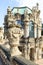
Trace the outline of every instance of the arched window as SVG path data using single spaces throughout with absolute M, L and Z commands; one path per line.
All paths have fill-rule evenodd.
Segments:
M 21 20 L 17 20 L 16 23 L 16 24 L 21 25 Z
M 33 21 L 30 21 L 29 26 L 29 37 L 34 37 L 34 25 Z
M 24 22 L 21 20 L 16 20 L 15 24 L 20 25 L 21 25 L 21 28 L 24 28 Z

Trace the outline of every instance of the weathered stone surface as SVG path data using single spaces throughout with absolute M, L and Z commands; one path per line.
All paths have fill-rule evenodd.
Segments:
M 36 6 L 32 8 L 32 11 L 31 9 L 27 7 L 22 7 L 24 8 L 23 10 L 21 6 L 20 9 L 18 6 L 17 8 L 15 7 L 12 9 L 9 8 L 11 7 L 8 7 L 7 12 L 7 14 L 4 19 L 4 33 L 3 31 L 0 27 L 0 44 L 7 52 L 7 49 L 12 57 L 14 56 L 21 55 L 25 55 L 23 56 L 27 59 L 32 59 L 30 60 L 35 59 L 33 60 L 40 59 L 42 56 L 43 49 L 42 51 L 43 47 L 43 37 L 41 37 L 41 22 L 40 15 L 40 11 L 38 7 L 38 5 L 36 5 Z M 18 46 L 22 46 L 23 49 L 21 50 L 25 52 L 21 52 L 19 48 L 18 47 Z M 15 13 L 16 12 L 15 9 L 19 12 Z M 31 11 L 31 13 L 27 12 L 30 11 Z M 23 12 L 21 12 L 22 9 Z M 22 37 L 22 41 L 21 39 Z

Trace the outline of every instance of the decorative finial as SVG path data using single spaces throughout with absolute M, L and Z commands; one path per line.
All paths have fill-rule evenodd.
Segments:
M 39 5 L 37 2 L 37 10 Z
M 10 5 L 9 7 L 8 5 L 7 11 L 11 11 Z
M 27 16 L 28 12 L 28 10 L 27 8 L 24 12 L 24 14 L 26 14 Z
M 9 5 L 7 9 L 7 14 L 10 14 L 11 13 L 11 9 Z
M 17 13 L 19 13 L 19 9 L 17 7 Z
M 28 23 L 29 19 L 28 11 L 27 8 L 24 12 L 24 21 L 27 21 Z

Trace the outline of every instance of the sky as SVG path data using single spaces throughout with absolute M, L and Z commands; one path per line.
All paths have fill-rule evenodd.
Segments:
M 36 3 L 39 3 L 39 9 L 41 10 L 40 17 L 41 19 L 42 17 L 42 24 L 43 22 L 43 0 L 0 0 L 0 28 L 2 26 L 3 28 L 4 18 L 7 13 L 7 9 L 9 5 L 11 8 L 19 6 L 18 7 L 22 6 L 20 7 L 24 6 L 27 6 L 32 9 L 33 6 L 36 6 Z

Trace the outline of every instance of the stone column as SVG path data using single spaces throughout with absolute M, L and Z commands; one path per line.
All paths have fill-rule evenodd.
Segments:
M 29 53 L 30 55 L 30 45 L 28 43 L 28 47 L 25 43 L 24 50 L 24 57 L 29 60 L 30 58 Z
M 25 20 L 24 25 L 24 38 L 30 37 L 29 36 L 29 22 L 26 22 Z
M 35 60 L 39 59 L 38 58 L 38 48 L 36 48 L 35 56 Z
M 34 28 L 34 37 L 37 38 L 37 25 L 35 23 Z
M 28 12 L 29 11 L 25 10 L 24 15 L 24 38 L 30 37 L 29 36 L 29 19 Z
M 36 23 L 34 26 L 34 35 L 35 39 L 38 37 L 38 29 Z M 37 59 L 37 51 L 36 44 L 37 44 L 35 40 L 35 55 L 34 57 L 36 61 Z
M 22 50 L 23 56 L 24 57 L 27 59 L 27 45 L 25 43 L 23 46 L 23 52 Z
M 29 51 L 28 47 L 28 43 L 29 31 L 29 18 L 28 13 L 29 12 L 25 11 L 24 16 L 24 36 L 25 40 L 23 41 L 25 41 L 24 48 L 25 46 L 24 52 L 26 60 L 28 57 L 28 49 Z
M 41 27 L 38 27 L 38 38 L 42 37 L 41 36 Z
M 42 51 L 40 47 L 39 52 L 39 58 L 40 60 L 42 56 L 41 53 Z
M 30 44 L 29 43 L 27 48 L 28 50 L 27 59 L 30 60 Z
M 41 49 L 37 48 L 36 49 L 35 56 L 35 60 L 41 59 Z

